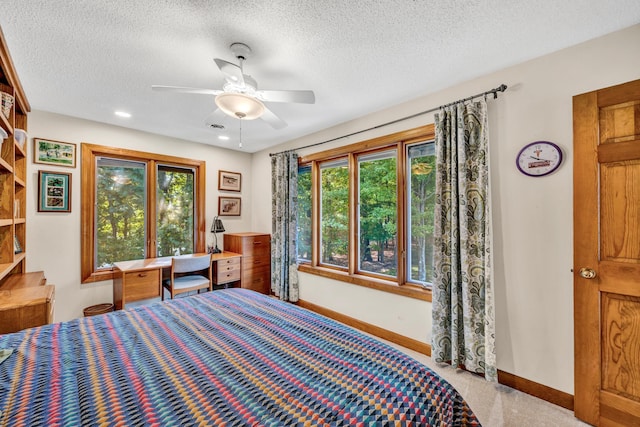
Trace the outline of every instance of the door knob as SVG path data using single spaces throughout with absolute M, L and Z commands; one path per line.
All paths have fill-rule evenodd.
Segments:
M 590 268 L 581 268 L 579 272 L 580 276 L 583 278 L 587 279 L 591 279 L 595 278 L 597 274 L 596 271 Z

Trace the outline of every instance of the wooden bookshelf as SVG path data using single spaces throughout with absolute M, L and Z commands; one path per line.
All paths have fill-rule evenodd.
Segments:
M 0 127 L 8 134 L 8 138 L 2 140 L 0 151 L 0 221 L 0 291 L 5 282 L 14 274 L 22 274 L 26 272 L 26 212 L 27 190 L 27 142 L 22 147 L 15 139 L 15 129 L 27 130 L 27 118 L 30 108 L 12 61 L 2 30 L 0 28 L 0 91 L 7 93 L 13 97 L 14 101 L 7 116 L 0 109 Z M 22 251 L 16 252 L 14 242 L 16 238 Z

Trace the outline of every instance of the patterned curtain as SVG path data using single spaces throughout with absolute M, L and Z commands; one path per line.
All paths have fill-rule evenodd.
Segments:
M 298 155 L 294 152 L 277 153 L 271 157 L 272 175 L 272 234 L 271 247 L 272 251 L 271 264 L 271 290 L 282 300 L 295 302 L 299 299 L 297 265 L 297 191 L 298 169 Z
M 493 286 L 491 280 L 491 223 L 488 168 L 489 160 L 487 107 L 485 100 L 477 102 L 460 103 L 445 108 L 435 116 L 436 141 L 436 197 L 434 243 L 434 276 L 432 306 L 432 357 L 437 362 L 451 364 L 485 376 L 488 381 L 497 381 L 495 346 L 495 324 Z

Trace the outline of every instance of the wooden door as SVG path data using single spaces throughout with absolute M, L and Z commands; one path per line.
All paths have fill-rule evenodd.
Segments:
M 575 344 L 575 416 L 591 424 L 602 426 L 640 426 L 640 80 L 576 96 L 573 100 L 574 134 L 574 298 Z

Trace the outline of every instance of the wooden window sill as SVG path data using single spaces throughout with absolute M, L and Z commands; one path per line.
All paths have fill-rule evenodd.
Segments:
M 432 293 L 430 289 L 425 289 L 419 286 L 411 284 L 398 285 L 397 283 L 383 280 L 361 275 L 351 275 L 346 272 L 320 267 L 314 267 L 308 264 L 298 264 L 298 271 L 332 279 L 378 290 L 430 302 L 432 301 Z

